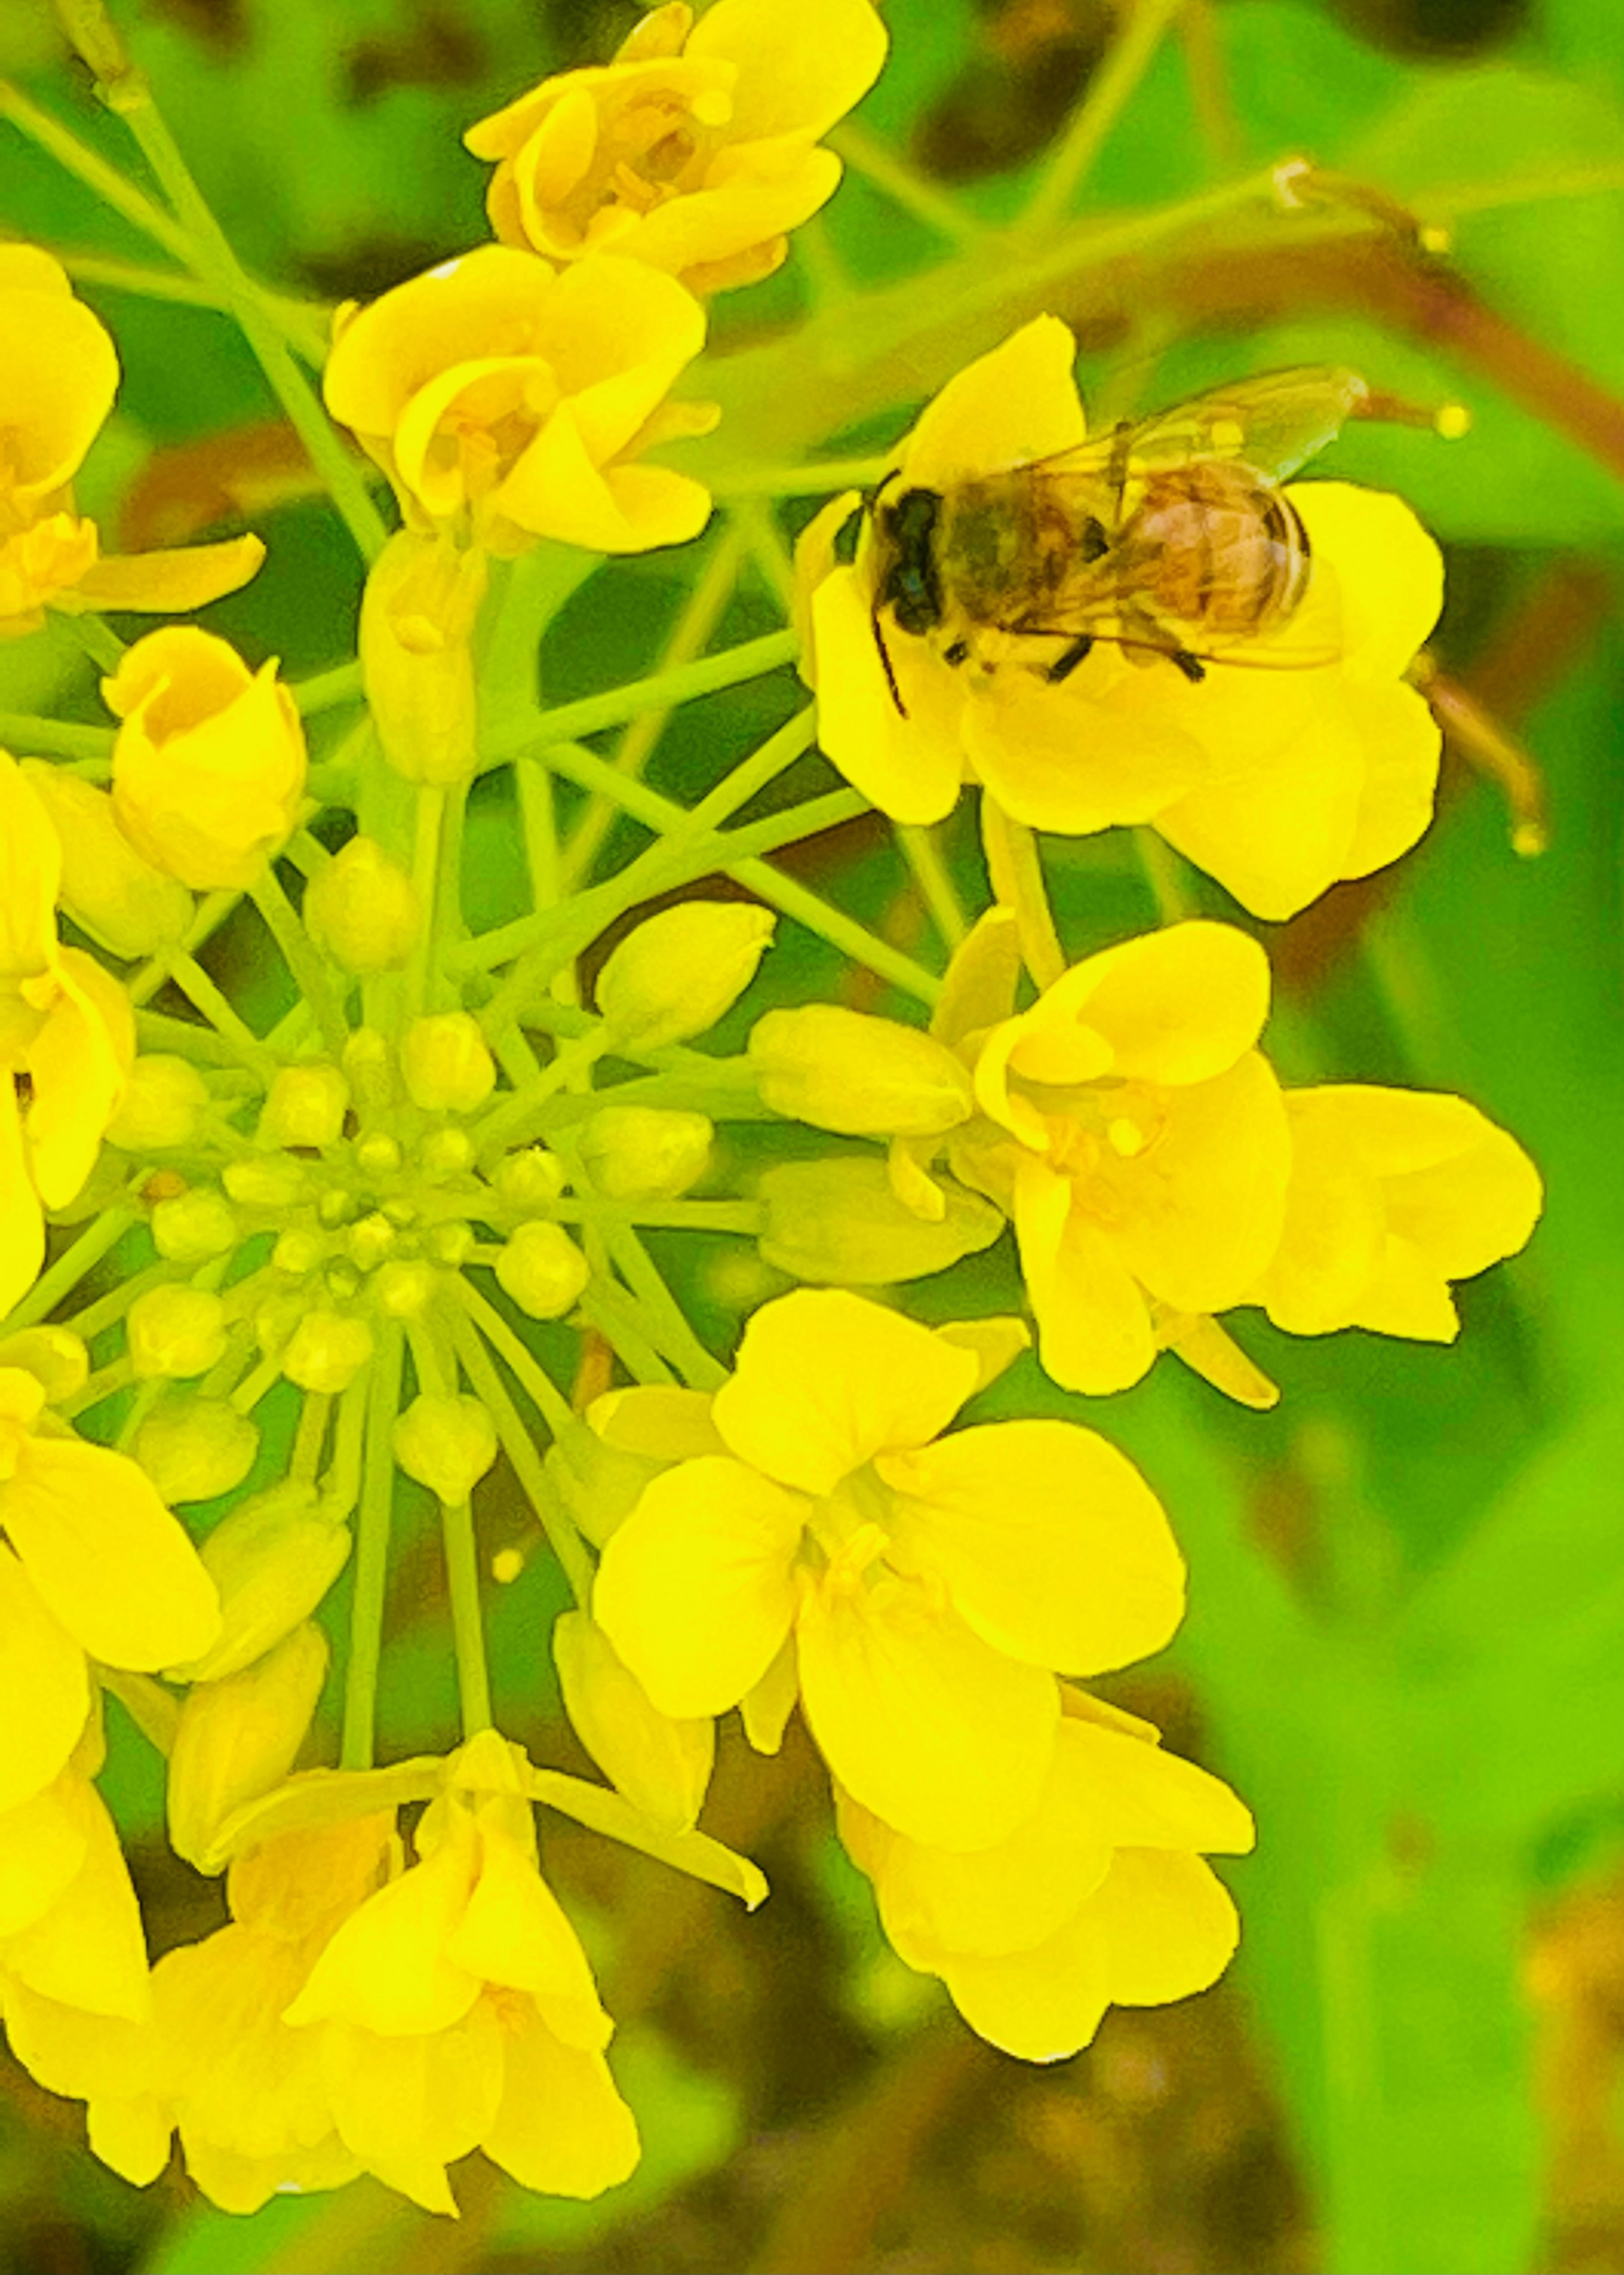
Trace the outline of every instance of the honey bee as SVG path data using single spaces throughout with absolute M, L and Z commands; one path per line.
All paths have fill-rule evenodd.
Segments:
M 906 716 L 886 642 L 885 615 L 899 632 L 930 639 L 945 663 L 994 665 L 984 634 L 1061 644 L 1032 664 L 1051 683 L 1063 682 L 1102 640 L 1148 662 L 1164 658 L 1196 684 L 1212 662 L 1310 663 L 1329 660 L 1303 652 L 1247 653 L 1292 619 L 1307 592 L 1311 565 L 1309 533 L 1280 484 L 1335 437 L 1345 420 L 1372 404 L 1365 382 L 1348 368 L 1312 366 L 1272 374 L 1197 397 L 1140 422 L 1125 420 L 1076 448 L 936 490 L 915 486 L 887 499 L 893 475 L 865 503 L 873 534 L 873 631 L 894 703 Z

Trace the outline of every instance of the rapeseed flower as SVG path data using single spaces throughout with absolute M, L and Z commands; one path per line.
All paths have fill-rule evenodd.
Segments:
M 939 1435 L 982 1382 L 984 1349 L 1012 1355 L 1005 1322 L 934 1331 L 844 1291 L 798 1291 L 766 1305 L 751 1319 L 733 1376 L 715 1394 L 706 1431 L 714 1449 L 676 1461 L 653 1478 L 605 1545 L 593 1601 L 594 1619 L 657 1709 L 678 1719 L 721 1714 L 781 1675 L 787 1644 L 809 1726 L 836 1780 L 864 1806 L 912 1838 L 951 1848 L 980 1847 L 1009 1834 L 1036 1806 L 1052 1766 L 1061 1709 L 1054 1669 L 1083 1675 L 1123 1665 L 1164 1645 L 1182 1615 L 1183 1566 L 1159 1503 L 1131 1463 L 1094 1433 L 1060 1420 L 1023 1419 Z M 693 1419 L 684 1412 L 679 1441 L 693 1442 Z
M 97 316 L 74 296 L 66 273 L 51 255 L 28 244 L 0 245 L 0 637 L 37 629 L 47 608 L 102 607 L 161 612 L 192 609 L 240 586 L 256 572 L 265 550 L 256 537 L 123 559 L 101 560 L 95 524 L 75 511 L 71 486 L 112 407 L 120 374 L 113 342 Z
M 1037 1807 L 1006 1840 L 971 1853 L 926 1846 L 899 1833 L 845 1795 L 837 1795 L 841 1836 L 850 1854 L 873 1881 L 887 1938 L 909 1966 L 940 1976 L 970 2027 L 1002 2050 L 1034 2061 L 1061 2060 L 1090 2044 L 1109 2004 L 1160 2005 L 1206 1988 L 1224 1970 L 1239 1939 L 1235 1908 L 1203 1856 L 1249 1851 L 1255 1837 L 1250 1812 L 1219 1779 L 1161 1750 L 1156 1730 L 1069 1689 L 1051 1770 Z
M 886 57 L 887 34 L 871 0 L 817 0 L 794 10 L 772 0 L 716 0 L 695 25 L 693 8 L 675 0 L 644 17 L 608 66 L 554 75 L 469 131 L 464 140 L 476 156 L 498 162 L 487 198 L 493 228 L 501 240 L 563 261 L 608 250 L 679 276 L 695 292 L 743 284 L 771 271 L 784 259 L 786 234 L 825 204 L 841 180 L 841 162 L 818 140 L 872 86 Z
M 11 1308 L 34 1281 L 44 1257 L 43 1209 L 66 1206 L 87 1179 L 135 1055 L 133 1019 L 126 994 L 91 956 L 58 941 L 54 912 L 62 875 L 62 846 L 46 809 L 12 758 L 0 751 L 0 1314 Z M 26 1104 L 17 1091 L 18 1077 L 26 1084 Z
M 677 282 L 637 262 L 600 254 L 562 271 L 533 254 L 490 245 L 445 262 L 363 306 L 341 309 L 323 384 L 328 405 L 389 475 L 410 526 L 511 556 L 546 537 L 607 552 L 629 552 L 688 540 L 703 527 L 711 508 L 700 484 L 664 468 L 635 463 L 649 444 L 707 422 L 697 407 L 668 404 L 669 388 L 705 343 L 705 312 Z
M 1083 835 L 1121 823 L 1148 823 L 1259 917 L 1285 918 L 1339 881 L 1385 866 L 1416 840 L 1431 819 L 1441 738 L 1424 699 L 1401 676 L 1438 617 L 1442 589 L 1439 549 L 1401 500 L 1341 483 L 1319 480 L 1286 488 L 1312 547 L 1308 590 L 1293 615 L 1191 682 L 1167 656 L 1103 639 L 1060 684 L 1046 676 L 1064 642 L 945 624 L 939 635 L 910 636 L 877 603 L 877 547 L 868 521 L 850 566 L 835 563 L 835 536 L 861 503 L 853 493 L 833 502 L 808 529 L 799 550 L 808 676 L 818 687 L 820 746 L 865 797 L 903 822 L 933 822 L 952 809 L 963 780 L 978 781 L 1014 819 L 1041 830 Z M 1041 316 L 948 382 L 901 447 L 888 499 L 915 488 L 939 493 L 1076 448 L 1086 426 L 1071 374 L 1076 344 L 1065 324 Z M 953 643 L 967 639 L 972 653 L 949 664 Z

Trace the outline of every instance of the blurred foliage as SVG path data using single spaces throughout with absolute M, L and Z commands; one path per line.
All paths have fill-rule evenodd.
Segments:
M 775 1893 L 759 1919 L 568 1829 L 548 1853 L 605 1976 L 648 2150 L 635 2182 L 593 2206 L 538 2203 L 487 2174 L 454 2232 L 366 2185 L 231 2222 L 172 2176 L 140 2196 L 102 2173 L 79 2144 L 79 2113 L 0 2072 L 0 2270 L 143 2269 L 148 2275 L 306 2269 L 1337 2269 L 1357 2275 L 1624 2266 L 1624 2158 L 1617 2121 L 1624 2006 L 1624 1032 L 1620 1000 L 1624 646 L 1611 605 L 1624 536 L 1624 8 L 1605 0 L 1192 0 L 1107 141 L 1087 194 L 1102 213 L 1172 200 L 1296 153 L 1332 170 L 1356 216 L 1379 194 L 1452 236 L 1446 254 L 1328 223 L 1310 244 L 1212 236 L 1054 286 L 1085 342 L 1084 375 L 1114 412 L 1278 363 L 1341 359 L 1413 402 L 1468 404 L 1469 437 L 1361 427 L 1326 466 L 1407 494 L 1452 549 L 1439 663 L 1526 739 L 1547 775 L 1553 843 L 1537 863 L 1514 858 L 1499 792 L 1455 760 L 1432 835 L 1407 863 L 1270 933 L 1283 994 L 1273 1035 L 1283 1072 L 1457 1087 L 1525 1140 L 1549 1179 L 1549 1214 L 1529 1257 L 1466 1292 L 1459 1349 L 1245 1336 L 1287 1395 L 1262 1419 L 1165 1372 L 1104 1417 L 1169 1501 L 1193 1567 L 1192 1615 L 1165 1673 L 1121 1688 L 1249 1795 L 1264 1837 L 1234 1877 L 1248 1932 L 1232 1984 L 1186 2009 L 1112 2015 L 1093 2051 L 1046 2073 L 988 2054 L 884 1950 L 797 1748 L 774 1765 L 725 1754 L 714 1829 L 760 1857 Z M 481 235 L 480 172 L 458 148 L 460 128 L 548 69 L 606 54 L 632 11 L 573 0 L 145 0 L 132 39 L 240 253 L 278 285 L 329 299 L 371 292 Z M 1070 102 L 1100 67 L 1122 11 L 1100 0 L 889 0 L 895 59 L 861 118 L 989 217 L 1011 214 Z M 298 483 L 248 354 L 223 317 L 115 288 L 90 267 L 83 288 L 118 335 L 126 382 L 85 493 L 176 531 Z M 303 671 L 338 660 L 357 586 L 323 512 L 298 499 L 263 514 L 272 558 L 258 586 L 212 616 Z M 718 310 L 719 358 L 754 351 L 804 306 L 818 244 L 865 283 L 909 274 L 940 247 L 857 172 L 782 276 Z M 549 697 L 563 699 L 650 668 L 693 567 L 658 557 L 602 571 L 567 608 L 543 658 Z M 0 221 L 93 263 L 146 259 L 143 244 L 17 135 L 0 131 Z M 541 1667 L 554 1582 L 538 1558 L 495 1606 L 498 1703 L 539 1757 L 579 1765 Z M 453 1676 L 434 1636 L 438 1571 L 427 1554 L 398 1583 L 384 1709 L 404 1747 L 446 1720 Z M 789 857 L 903 947 L 930 945 L 885 830 L 857 823 Z M 1050 848 L 1067 937 L 1083 949 L 1152 917 L 1146 885 L 1115 837 Z M 654 786 L 687 793 L 788 707 L 770 681 L 677 714 L 649 767 Z M 125 155 L 34 0 L 4 0 L 0 64 L 119 163 Z M 673 1236 L 655 1245 L 716 1338 L 777 1282 L 763 1265 Z M 82 663 L 48 636 L 0 650 L 0 704 L 93 711 Z M 492 777 L 470 814 L 470 874 L 490 911 L 517 904 L 509 790 Z M 162 1946 L 214 1924 L 219 1893 L 150 1845 L 137 1862 Z M 908 1294 L 931 1317 L 1012 1300 L 1009 1259 L 996 1251 Z M 842 984 L 834 954 L 785 927 L 764 984 L 789 1002 Z M 112 1792 L 134 1836 L 157 1819 L 148 1757 L 115 1729 Z M 533 1546 L 513 1480 L 497 1471 L 479 1509 L 482 1546 Z M 716 636 L 744 639 L 778 622 L 765 584 L 745 580 Z M 1026 1364 L 985 1402 L 1031 1412 L 1067 1402 Z M 900 431 L 901 403 L 865 431 Z

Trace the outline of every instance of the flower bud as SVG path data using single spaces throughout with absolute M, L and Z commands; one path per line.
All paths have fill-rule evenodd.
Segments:
M 344 970 L 361 978 L 404 966 L 422 927 L 422 910 L 412 881 L 373 838 L 359 835 L 351 840 L 306 888 L 302 913 L 313 940 Z
M 750 903 L 693 901 L 668 907 L 642 923 L 614 949 L 597 977 L 597 1005 L 618 1043 L 636 1051 L 649 1050 L 705 1032 L 725 1013 L 750 983 L 777 921 L 770 911 Z
M 59 902 L 86 933 L 117 956 L 126 958 L 144 957 L 182 941 L 193 920 L 193 898 L 180 880 L 143 859 L 119 827 L 110 792 L 46 762 L 25 759 L 20 767 L 54 824 L 63 850 Z
M 492 1182 L 497 1200 L 504 1210 L 517 1213 L 538 1212 L 548 1207 L 562 1195 L 566 1181 L 566 1168 L 559 1156 L 541 1145 L 532 1145 L 505 1156 L 497 1166 Z
M 313 1486 L 285 1481 L 245 1500 L 219 1523 L 200 1546 L 201 1561 L 220 1591 L 222 1626 L 218 1638 L 204 1657 L 171 1673 L 185 1681 L 215 1681 L 248 1667 L 315 1612 L 347 1559 L 351 1543 L 345 1525 L 329 1521 Z
M 473 1396 L 424 1394 L 416 1398 L 395 1423 L 393 1441 L 396 1461 L 405 1473 L 429 1488 L 443 1502 L 453 1505 L 468 1500 L 474 1485 L 495 1461 L 498 1442 L 495 1423 L 485 1407 Z
M 703 1175 L 709 1164 L 714 1127 L 707 1116 L 693 1112 L 609 1105 L 588 1118 L 579 1146 L 598 1192 L 610 1199 L 675 1198 L 688 1190 Z
M 216 1189 L 203 1185 L 155 1203 L 150 1215 L 150 1232 L 160 1255 L 170 1260 L 197 1264 L 230 1252 L 238 1243 L 240 1233 L 237 1220 L 223 1195 Z
M 457 1011 L 418 1018 L 407 1029 L 399 1050 L 402 1077 L 412 1100 L 425 1111 L 470 1112 L 482 1104 L 495 1086 L 496 1066 L 476 1020 L 467 1012 Z
M 368 574 L 362 601 L 359 635 L 359 656 L 368 704 L 384 756 L 410 782 L 446 786 L 469 780 L 476 768 L 478 697 L 470 640 L 488 580 L 483 549 L 461 550 L 445 536 L 429 536 L 407 528 L 392 536 Z
M 277 1237 L 271 1259 L 278 1270 L 302 1277 L 316 1268 L 329 1253 L 330 1242 L 324 1235 L 307 1225 L 295 1225 L 283 1231 Z
M 115 675 L 102 683 L 105 699 L 122 722 L 114 744 L 112 797 L 119 825 L 144 859 L 196 889 L 240 888 L 251 884 L 294 828 L 305 790 L 308 762 L 298 709 L 270 661 L 253 674 L 228 643 L 191 624 L 148 633 L 126 651 Z
M 221 1179 L 230 1198 L 241 1206 L 281 1213 L 293 1207 L 306 1192 L 311 1180 L 306 1163 L 280 1152 L 245 1157 L 225 1164 Z
M 209 1291 L 185 1286 L 165 1286 L 147 1291 L 132 1302 L 126 1318 L 126 1338 L 132 1370 L 139 1379 L 196 1377 L 208 1371 L 224 1353 L 227 1340 L 223 1307 L 220 1296 Z
M 285 1295 L 272 1296 L 259 1306 L 253 1316 L 256 1343 L 263 1356 L 277 1354 L 284 1348 L 306 1311 L 307 1303 L 302 1295 L 291 1292 Z
M 427 1246 L 434 1261 L 448 1269 L 460 1269 L 468 1258 L 475 1243 L 473 1229 L 465 1220 L 451 1220 L 433 1227 L 427 1236 Z
M 397 1228 L 381 1211 L 374 1211 L 351 1226 L 344 1236 L 345 1251 L 350 1260 L 363 1273 L 371 1272 L 388 1258 L 398 1240 Z
M 431 1131 L 425 1138 L 419 1152 L 419 1162 L 425 1173 L 435 1178 L 462 1174 L 471 1167 L 474 1153 L 473 1144 L 467 1132 L 452 1125 Z
M 533 1221 L 521 1224 L 503 1246 L 495 1264 L 496 1281 L 521 1309 L 538 1320 L 560 1318 L 574 1305 L 589 1281 L 591 1269 L 584 1254 L 560 1225 L 546 1221 Z
M 364 1319 L 325 1310 L 305 1311 L 281 1354 L 282 1370 L 288 1379 L 305 1390 L 333 1394 L 346 1388 L 371 1357 L 374 1346 L 372 1334 Z
M 32 1375 L 43 1389 L 45 1404 L 56 1405 L 74 1395 L 88 1379 L 89 1361 L 87 1347 L 81 1337 L 64 1326 L 46 1325 L 23 1329 L 0 1342 L 0 1368 L 18 1369 Z
M 210 1843 L 227 1816 L 278 1784 L 292 1767 L 313 1716 L 327 1672 L 329 1648 L 321 1629 L 306 1622 L 257 1663 L 223 1679 L 199 1682 L 182 1708 L 168 1771 L 168 1815 L 170 1842 L 177 1855 L 201 1869 L 211 1869 Z
M 574 1609 L 559 1616 L 553 1629 L 553 1651 L 566 1712 L 584 1746 L 621 1793 L 643 1813 L 676 1831 L 691 1830 L 704 1801 L 714 1758 L 714 1721 L 709 1718 L 671 1718 L 656 1709 L 597 1624 L 585 1613 Z
M 273 1077 L 260 1117 L 255 1138 L 261 1145 L 319 1148 L 335 1144 L 340 1137 L 350 1100 L 349 1085 L 336 1066 L 318 1062 L 281 1069 Z
M 387 1316 L 401 1319 L 420 1318 L 434 1299 L 438 1276 L 433 1265 L 420 1258 L 391 1260 L 380 1267 L 372 1284 L 372 1294 L 378 1306 Z
M 945 1270 L 963 1256 L 990 1247 L 1003 1228 L 1003 1215 L 991 1202 L 954 1184 L 940 1187 L 944 1211 L 939 1219 L 924 1220 L 897 1198 L 882 1160 L 838 1157 L 775 1164 L 763 1175 L 757 1188 L 764 1215 L 759 1246 L 763 1258 L 798 1279 L 815 1285 L 883 1286 Z
M 226 1401 L 192 1393 L 167 1396 L 140 1425 L 132 1446 L 133 1455 L 167 1505 L 206 1501 L 234 1490 L 249 1475 L 258 1451 L 261 1433 L 253 1422 Z
M 936 1039 L 923 1031 L 835 1005 L 820 1004 L 768 1012 L 756 1023 L 747 1051 L 765 1103 L 785 1116 L 843 1135 L 939 1136 L 970 1119 L 975 1109 L 971 1077 L 963 1063 Z
M 142 1154 L 188 1145 L 196 1138 L 200 1118 L 209 1101 L 209 1092 L 201 1074 L 185 1060 L 167 1054 L 139 1054 L 133 1062 L 120 1102 L 105 1131 L 110 1143 L 131 1153 Z

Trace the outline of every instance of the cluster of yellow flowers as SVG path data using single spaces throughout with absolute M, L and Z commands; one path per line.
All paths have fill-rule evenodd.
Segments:
M 646 455 L 715 415 L 672 396 L 706 342 L 704 295 L 765 276 L 840 176 L 821 139 L 878 73 L 886 36 L 871 0 L 656 7 L 602 68 L 547 80 L 470 133 L 498 239 L 341 313 L 322 382 L 331 417 L 352 433 L 393 489 L 402 524 L 372 563 L 358 623 L 366 714 L 333 759 L 312 768 L 297 688 L 184 624 L 123 646 L 94 611 L 190 610 L 246 581 L 256 539 L 102 562 L 70 485 L 108 415 L 118 364 L 49 254 L 0 247 L 0 631 L 36 629 L 48 608 L 90 635 L 112 724 L 0 755 L 0 2006 L 13 2052 L 46 2086 L 85 2100 L 97 2153 L 137 2183 L 162 2170 L 178 2130 L 188 2169 L 229 2209 L 367 2172 L 434 2211 L 455 2211 L 445 2167 L 478 2148 L 529 2188 L 593 2195 L 627 2175 L 638 2133 L 604 2060 L 611 2028 L 574 1930 L 540 1875 L 538 1803 L 756 1902 L 765 1885 L 698 1827 L 725 1714 L 765 1753 L 798 1706 L 829 1771 L 840 1834 L 909 1966 L 940 1977 L 969 2023 L 995 2045 L 1052 2060 L 1088 2044 L 1111 2002 L 1158 2003 L 1219 1975 L 1239 1932 L 1206 1857 L 1251 1844 L 1251 1820 L 1217 1780 L 1084 1685 L 1162 1649 L 1183 1611 L 1184 1566 L 1151 1486 L 1104 1438 L 1074 1420 L 1018 1418 L 951 1427 L 962 1409 L 1024 1359 L 1021 1317 L 933 1327 L 857 1292 L 933 1272 L 1013 1229 L 1043 1368 L 1071 1391 L 1124 1389 L 1167 1349 L 1244 1402 L 1271 1386 L 1217 1316 L 1259 1305 L 1295 1334 L 1357 1328 L 1446 1342 L 1454 1283 L 1516 1251 L 1540 1206 L 1537 1174 L 1514 1141 L 1461 1099 L 1357 1085 L 1283 1091 L 1258 1044 L 1269 1010 L 1265 951 L 1248 932 L 1192 919 L 1066 966 L 1026 834 L 1147 823 L 1258 915 L 1277 918 L 1397 857 L 1429 820 L 1438 733 L 1405 673 L 1437 616 L 1438 549 L 1400 502 L 1327 481 L 1285 492 L 1312 558 L 1290 618 L 1194 671 L 1106 635 L 1074 669 L 1036 667 L 1017 629 L 974 659 L 912 627 L 878 539 L 875 499 L 848 494 L 804 533 L 797 584 L 803 674 L 817 689 L 819 740 L 861 797 L 904 826 L 931 825 L 978 785 L 995 889 L 939 984 L 928 1030 L 829 1001 L 772 1009 L 732 1059 L 694 1048 L 752 986 L 775 919 L 755 900 L 677 900 L 619 935 L 594 982 L 594 1009 L 568 984 L 579 953 L 656 897 L 792 838 L 721 827 L 810 739 L 797 723 L 572 898 L 527 797 L 561 736 L 526 744 L 527 684 L 492 686 L 492 653 L 518 556 L 573 547 L 592 554 L 683 545 L 705 526 L 705 487 Z M 490 1705 L 471 1499 L 505 1457 L 576 1599 L 552 1642 L 566 1712 L 608 1785 L 534 1765 Z M 1048 316 L 953 379 L 901 445 L 897 491 L 939 498 L 1078 445 L 1084 435 L 1067 328 Z M 389 1531 L 399 1477 L 439 1508 L 463 1713 L 461 1744 L 425 1759 L 374 1764 Z M 118 1834 L 98 1794 L 106 1697 L 168 1756 L 168 1827 L 177 1854 L 228 1874 L 231 1924 L 150 1965 Z M 702 1344 L 644 1243 L 646 1229 L 756 1238 L 767 1264 L 809 1283 L 757 1302 L 730 1372 Z M 531 917 L 472 933 L 461 912 L 460 799 L 480 767 L 535 760 L 518 798 L 538 903 Z M 880 1144 L 780 1163 L 740 1190 L 697 1198 L 719 1120 L 775 1118 Z M 246 896 L 298 992 L 261 1032 L 199 959 L 212 930 Z M 337 1765 L 315 1765 L 329 1667 L 322 1607 L 352 1568 Z M 572 1402 L 523 1321 L 578 1328 L 590 1360 Z M 230 1500 L 197 1546 L 173 1510 Z

